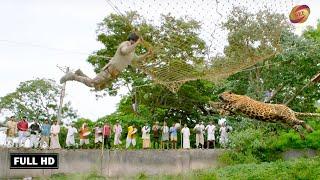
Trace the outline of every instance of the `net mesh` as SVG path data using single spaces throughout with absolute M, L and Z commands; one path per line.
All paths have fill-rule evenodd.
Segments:
M 265 60 L 281 52 L 280 39 L 281 34 L 286 27 L 286 22 L 283 22 L 281 18 L 277 19 L 272 14 L 279 13 L 288 15 L 294 3 L 288 0 L 281 0 L 276 3 L 270 0 L 248 0 L 244 1 L 232 0 L 223 1 L 201 0 L 194 1 L 186 0 L 164 0 L 160 1 L 152 0 L 136 0 L 132 1 L 122 0 L 107 0 L 107 2 L 112 8 L 115 13 L 124 17 L 130 29 L 143 35 L 144 39 L 146 40 L 144 45 L 153 48 L 154 56 L 146 61 L 135 64 L 140 70 L 147 74 L 150 79 L 154 82 L 166 86 L 171 92 L 177 92 L 182 84 L 188 81 L 200 79 L 216 82 Z M 151 24 L 155 29 L 149 29 L 145 28 L 145 24 Z M 246 13 L 242 13 L 241 8 L 245 9 Z M 132 13 L 130 17 L 128 12 Z

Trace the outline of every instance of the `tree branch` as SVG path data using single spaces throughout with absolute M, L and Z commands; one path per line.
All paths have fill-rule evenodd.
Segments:
M 288 100 L 283 104 L 287 105 L 290 104 L 296 97 L 297 96 L 306 88 L 312 84 L 314 83 L 311 81 L 310 80 L 307 84 L 300 89 L 296 91 L 294 95 Z
M 287 105 L 293 101 L 296 97 L 298 95 L 306 88 L 310 86 L 311 84 L 316 83 L 317 83 L 317 79 L 318 79 L 320 74 L 317 74 L 313 77 L 312 77 L 310 81 L 304 86 L 299 90 L 297 91 L 296 92 L 289 100 L 284 103 L 286 105 Z
M 273 91 L 272 96 L 271 96 L 266 99 L 265 103 L 269 103 L 279 92 L 283 89 L 285 85 L 284 84 L 280 84 L 276 89 L 277 90 Z

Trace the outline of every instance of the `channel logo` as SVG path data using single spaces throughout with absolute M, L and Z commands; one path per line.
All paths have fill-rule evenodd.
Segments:
M 57 169 L 60 167 L 58 166 L 59 160 L 58 153 L 10 153 L 10 169 Z
M 310 8 L 306 5 L 298 5 L 294 7 L 293 8 L 290 13 L 289 17 L 291 22 L 294 23 L 303 23 L 307 20 L 309 15 L 310 15 Z

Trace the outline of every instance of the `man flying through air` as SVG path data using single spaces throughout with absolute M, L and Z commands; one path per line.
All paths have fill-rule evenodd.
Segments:
M 148 52 L 139 56 L 135 55 L 135 49 L 137 45 L 143 42 L 143 39 L 136 34 L 135 33 L 131 33 L 128 38 L 128 40 L 121 43 L 117 49 L 116 53 L 111 59 L 108 64 L 106 64 L 96 76 L 94 79 L 90 78 L 86 75 L 79 69 L 75 73 L 69 72 L 60 79 L 60 84 L 64 83 L 68 81 L 77 81 L 82 83 L 89 87 L 93 87 L 97 90 L 102 90 L 107 87 L 111 85 L 113 79 L 117 77 L 121 71 L 125 69 L 129 65 L 131 65 L 133 61 L 139 61 L 143 60 L 152 54 L 152 50 L 148 48 Z

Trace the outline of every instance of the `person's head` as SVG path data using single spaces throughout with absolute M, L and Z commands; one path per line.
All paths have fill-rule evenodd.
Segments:
M 201 125 L 205 124 L 203 123 L 205 122 L 201 121 Z
M 212 125 L 213 123 L 214 122 L 210 121 L 209 124 Z
M 26 115 L 25 117 L 24 115 L 22 118 L 22 121 L 26 121 L 27 119 Z
M 131 44 L 133 44 L 138 41 L 139 37 L 136 33 L 130 33 L 127 40 L 130 41 Z
M 146 121 L 145 126 L 148 126 L 148 122 L 147 123 Z
M 159 125 L 159 122 L 157 121 L 156 120 L 155 125 Z
M 132 127 L 135 128 L 135 125 L 133 123 Z
M 167 126 L 167 124 L 165 120 L 163 124 L 165 126 Z
M 116 120 L 116 124 L 118 125 L 119 124 L 119 120 Z
M 34 122 L 36 125 L 38 122 L 38 120 L 35 119 Z
M 53 120 L 53 124 L 56 125 L 57 125 L 57 120 Z
M 184 124 L 184 127 L 187 127 L 187 124 Z
M 49 123 L 48 119 L 45 119 L 44 122 L 46 124 L 48 124 Z

